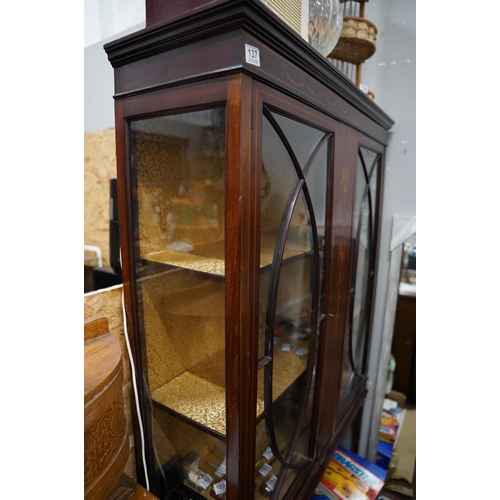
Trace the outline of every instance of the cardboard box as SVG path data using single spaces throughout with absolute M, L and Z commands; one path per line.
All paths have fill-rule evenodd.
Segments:
M 392 444 L 395 442 L 399 427 L 399 423 L 397 419 L 394 415 L 384 411 L 382 413 L 379 432 L 379 440 Z
M 390 391 L 386 396 L 386 398 L 397 402 L 398 406 L 401 408 L 405 408 L 407 399 L 406 395 L 400 392 L 394 391 Z
M 388 476 L 385 486 L 386 489 L 397 492 L 410 497 L 414 496 L 413 486 L 413 482 L 416 460 L 416 410 L 409 410 L 407 409 L 398 434 L 391 460 L 389 465 Z
M 339 447 L 333 456 L 318 486 L 317 490 L 332 500 L 375 500 L 383 487 L 386 475 L 386 471 L 380 467 L 350 451 L 343 448 Z

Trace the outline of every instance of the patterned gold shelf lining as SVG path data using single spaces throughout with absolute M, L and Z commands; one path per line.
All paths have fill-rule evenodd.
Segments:
M 280 343 L 274 347 L 273 364 L 273 401 L 280 397 L 291 384 L 305 371 L 307 364 L 307 356 L 300 356 L 295 354 L 297 347 L 308 348 L 308 342 L 295 340 L 293 341 L 285 340 L 285 342 L 292 344 L 292 351 L 288 352 L 281 350 Z M 259 378 L 258 385 L 258 394 L 264 394 L 263 379 Z
M 222 435 L 226 436 L 226 399 L 225 388 L 190 372 L 185 372 L 153 392 L 151 397 L 156 401 L 193 421 Z M 273 395 L 273 400 L 277 399 L 305 370 L 307 362 L 307 356 L 298 356 L 291 352 L 284 352 L 277 349 L 274 356 Z M 258 419 L 264 415 L 264 401 L 258 396 L 256 414 Z M 263 396 L 263 382 L 262 377 L 259 381 L 258 394 Z M 224 359 L 223 351 L 217 359 Z M 222 366 L 219 362 L 219 371 Z M 305 347 L 307 342 L 303 342 Z
M 146 255 L 146 259 L 151 262 L 157 262 L 167 264 L 173 266 L 221 276 L 225 276 L 225 264 L 223 259 L 209 258 L 187 253 L 170 250 L 164 250 L 160 252 L 153 252 Z
M 191 253 L 186 253 L 167 249 L 162 251 L 148 253 L 145 257 L 148 262 L 156 262 L 219 276 L 225 276 L 225 263 L 223 258 L 209 257 L 196 254 L 196 249 Z M 260 267 L 262 268 L 272 264 L 274 253 L 274 248 L 261 247 Z M 289 245 L 285 248 L 284 257 L 285 260 L 305 253 L 309 249 L 299 245 Z M 219 255 L 223 255 L 222 249 Z
M 223 435 L 226 435 L 226 410 L 225 389 L 222 387 L 188 372 L 185 372 L 151 394 L 154 400 L 194 421 Z

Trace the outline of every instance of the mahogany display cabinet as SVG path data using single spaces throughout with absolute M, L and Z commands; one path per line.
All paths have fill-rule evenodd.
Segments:
M 332 454 L 361 410 L 366 393 L 366 369 L 376 265 L 383 180 L 384 150 L 393 121 L 322 56 L 260 2 L 251 0 L 211 1 L 204 8 L 178 13 L 164 22 L 147 23 L 146 29 L 104 45 L 114 72 L 118 188 L 125 312 L 138 400 L 134 415 L 137 480 L 160 498 L 226 498 L 230 500 L 278 499 L 305 500 L 312 494 Z

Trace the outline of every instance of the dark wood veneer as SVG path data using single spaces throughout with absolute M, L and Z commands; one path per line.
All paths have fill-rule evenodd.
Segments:
M 370 99 L 314 49 L 274 15 L 269 15 L 269 10 L 260 1 L 233 0 L 179 20 L 152 26 L 104 46 L 110 61 L 116 71 L 116 98 L 135 92 L 150 90 L 156 86 L 177 84 L 181 81 L 205 77 L 216 71 L 222 74 L 240 69 L 259 73 L 258 68 L 244 62 L 244 42 L 254 40 L 283 61 L 287 62 L 292 73 L 292 65 L 296 64 L 303 74 L 289 76 L 288 81 L 300 82 L 302 94 L 309 84 L 309 98 L 317 101 L 317 106 L 324 105 L 324 112 L 330 113 L 336 109 L 340 115 L 346 115 L 352 107 L 359 113 L 354 116 L 355 128 L 372 136 L 374 123 L 386 130 L 392 126 L 393 121 Z M 275 83 L 280 81 L 286 71 L 281 64 L 272 61 L 262 68 Z M 386 144 L 386 137 L 374 137 Z M 152 80 L 145 80 L 151 74 Z M 313 77 L 306 81 L 306 75 Z M 368 118 L 362 121 L 362 115 Z
M 230 0 L 184 0 L 180 1 L 164 0 L 146 0 L 146 26 L 149 27 L 153 25 L 160 24 L 185 17 L 196 11 L 201 11 L 229 1 Z

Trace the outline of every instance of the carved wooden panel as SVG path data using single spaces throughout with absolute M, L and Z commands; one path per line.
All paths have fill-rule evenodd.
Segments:
M 124 413 L 122 386 L 123 382 L 122 353 L 119 341 L 108 332 L 92 337 L 84 342 L 84 481 L 85 500 L 104 500 L 116 487 L 128 459 L 130 450 L 127 425 Z M 101 321 L 93 318 L 85 322 L 85 331 L 97 323 L 101 328 Z
M 85 430 L 84 437 L 84 447 L 85 459 L 84 484 L 89 485 L 103 472 L 113 458 L 115 453 L 123 438 L 123 434 L 125 430 L 125 423 L 123 405 L 123 397 L 120 392 L 110 407 L 95 421 Z
M 109 327 L 109 333 L 114 337 L 119 340 L 122 352 L 122 361 L 123 375 L 122 388 L 124 412 L 125 416 L 129 424 L 130 453 L 124 471 L 129 477 L 136 478 L 136 472 L 134 448 L 134 442 L 132 432 L 132 425 L 131 404 L 133 404 L 132 393 L 132 386 L 129 359 L 124 336 L 122 304 L 122 284 L 117 286 L 92 292 L 84 295 L 84 319 L 102 316 L 108 319 Z

